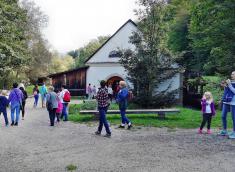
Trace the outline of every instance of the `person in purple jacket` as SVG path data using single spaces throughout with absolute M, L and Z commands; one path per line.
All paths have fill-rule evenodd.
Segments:
M 6 98 L 7 94 L 7 91 L 6 90 L 2 90 L 0 97 L 0 115 L 2 112 L 4 117 L 5 123 L 5 124 L 7 127 L 9 123 L 8 122 L 7 111 L 7 107 L 9 103 L 8 99 Z
M 211 134 L 211 130 L 210 129 L 212 117 L 213 116 L 215 115 L 215 108 L 213 100 L 213 96 L 212 96 L 211 92 L 205 92 L 201 101 L 202 111 L 203 115 L 203 119 L 200 127 L 198 130 L 198 133 L 201 134 L 202 134 L 203 127 L 204 127 L 207 122 L 207 134 Z
M 23 95 L 22 91 L 18 88 L 17 89 L 18 85 L 19 84 L 15 83 L 13 84 L 13 88 L 10 93 L 9 98 L 10 99 L 8 99 L 11 105 L 11 122 L 12 120 L 11 126 L 16 125 L 14 126 L 18 126 L 19 117 L 20 113 L 20 108 L 22 104 Z M 16 114 L 16 119 L 14 116 L 15 112 Z

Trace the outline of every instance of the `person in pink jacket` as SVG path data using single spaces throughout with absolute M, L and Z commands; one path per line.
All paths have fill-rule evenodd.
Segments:
M 60 93 L 59 90 L 56 90 L 56 92 L 58 96 L 57 100 L 58 102 L 58 108 L 56 109 L 56 113 L 57 123 L 61 122 L 60 121 L 60 117 L 62 113 L 63 107 L 63 105 L 61 99 L 59 97 Z

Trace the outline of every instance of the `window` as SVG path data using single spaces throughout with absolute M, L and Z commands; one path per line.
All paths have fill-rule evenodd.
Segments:
M 114 50 L 109 53 L 109 58 L 118 58 L 122 56 L 122 52 L 120 51 Z

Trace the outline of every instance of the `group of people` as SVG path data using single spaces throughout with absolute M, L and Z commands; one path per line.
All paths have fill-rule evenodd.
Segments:
M 107 121 L 106 117 L 106 113 L 109 107 L 110 103 L 109 98 L 109 94 L 107 86 L 106 88 L 106 83 L 103 79 L 100 83 L 100 87 L 97 93 L 97 94 L 96 98 L 98 103 L 98 110 L 100 115 L 99 118 L 99 125 L 97 130 L 95 133 L 96 135 L 100 135 L 102 131 L 103 126 L 105 127 L 106 133 L 105 137 L 111 137 L 111 132 L 108 121 Z M 116 100 L 118 103 L 121 116 L 121 126 L 120 124 L 119 128 L 125 128 L 125 126 L 126 124 L 128 129 L 130 129 L 132 127 L 132 123 L 131 122 L 126 116 L 126 112 L 128 100 L 128 90 L 124 81 L 120 81 L 119 83 L 120 89 L 117 95 Z
M 96 97 L 97 91 L 97 90 L 95 85 L 94 84 L 93 88 L 89 82 L 87 89 L 86 88 L 87 99 L 90 100 Z
M 57 118 L 57 122 L 60 122 L 60 119 L 63 119 L 63 121 L 68 121 L 68 105 L 70 101 L 70 92 L 67 90 L 65 85 L 62 86 L 60 90 L 54 90 L 54 87 L 50 86 L 48 90 L 47 89 L 47 88 L 44 83 L 39 89 L 38 85 L 37 85 L 33 88 L 34 104 L 34 108 L 36 108 L 38 104 L 38 101 L 41 94 L 42 106 L 43 108 L 46 107 L 48 111 L 50 120 L 50 126 L 54 126 L 55 118 L 56 116 Z M 2 113 L 4 117 L 6 127 L 7 126 L 9 126 L 9 122 L 7 112 L 7 108 L 10 103 L 11 121 L 11 126 L 18 126 L 20 116 L 20 112 L 22 112 L 22 120 L 24 120 L 25 112 L 26 99 L 28 98 L 28 95 L 25 89 L 23 84 L 19 84 L 15 83 L 13 85 L 12 91 L 11 89 L 8 99 L 7 96 L 8 92 L 6 90 L 2 90 L 0 96 L 0 114 Z
M 0 113 L 3 113 L 4 118 L 5 122 L 5 125 L 8 126 L 9 124 L 7 113 L 7 107 L 10 103 L 11 105 L 11 110 L 10 108 L 11 114 L 11 126 L 18 126 L 19 119 L 20 115 L 20 111 L 22 111 L 22 120 L 24 120 L 25 110 L 26 99 L 28 98 L 27 92 L 26 92 L 23 84 L 19 84 L 19 85 L 16 83 L 13 84 L 13 89 L 10 91 L 9 98 L 7 98 L 7 92 L 6 90 L 2 90 L 0 97 Z
M 222 124 L 223 128 L 222 129 L 218 134 L 218 135 L 223 136 L 227 136 L 231 139 L 235 139 L 235 71 L 233 71 L 231 75 L 231 80 L 229 79 L 221 83 L 221 85 L 224 89 L 224 92 L 221 100 L 222 106 Z M 211 93 L 212 92 L 205 92 L 202 98 L 201 102 L 203 117 L 200 128 L 198 129 L 198 133 L 201 134 L 204 126 L 207 122 L 207 134 L 211 134 L 210 126 L 211 126 L 212 117 L 216 115 L 215 106 L 213 101 L 213 97 Z M 227 112 L 231 112 L 233 124 L 233 128 L 232 132 L 228 132 L 227 129 Z

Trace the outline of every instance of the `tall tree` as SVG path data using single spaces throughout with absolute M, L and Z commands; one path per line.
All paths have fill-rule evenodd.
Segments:
M 85 65 L 85 61 L 107 40 L 110 36 L 100 36 L 96 39 L 92 40 L 86 45 L 85 46 L 78 49 L 78 55 L 79 53 L 78 57 L 75 58 L 75 62 L 77 67 L 80 67 Z M 72 55 L 73 57 L 73 54 Z
M 7 87 L 6 82 L 13 74 L 16 78 L 18 74 L 18 70 L 27 63 L 28 59 L 27 50 L 27 36 L 25 32 L 26 27 L 27 23 L 27 18 L 26 11 L 22 9 L 19 5 L 17 0 L 0 0 L 0 78 L 2 82 L 1 83 L 3 87 Z
M 219 73 L 223 75 L 228 75 L 234 70 L 235 66 L 234 62 L 235 60 L 235 46 L 234 42 L 235 38 L 235 0 L 219 0 L 221 1 L 207 0 L 208 1 L 199 0 L 199 3 L 192 7 L 192 13 L 190 25 L 190 32 L 189 36 L 191 40 L 191 46 L 197 60 L 202 65 L 200 69 L 206 70 L 207 74 L 212 74 Z
M 132 82 L 135 88 L 136 100 L 137 103 L 145 107 L 149 107 L 159 105 L 168 104 L 175 100 L 174 93 L 169 91 L 170 86 L 166 89 L 162 91 L 157 91 L 161 83 L 175 75 L 178 69 L 173 67 L 174 61 L 168 50 L 164 46 L 165 39 L 167 28 L 165 24 L 166 17 L 168 17 L 166 7 L 166 2 L 163 0 L 154 1 L 152 0 L 138 0 L 139 4 L 144 8 L 135 11 L 140 21 L 138 24 L 140 31 L 134 33 L 130 38 L 130 42 L 136 46 L 134 51 L 130 50 L 126 50 L 120 60 L 121 64 L 123 65 L 127 72 L 129 77 L 130 82 Z

